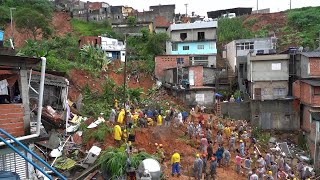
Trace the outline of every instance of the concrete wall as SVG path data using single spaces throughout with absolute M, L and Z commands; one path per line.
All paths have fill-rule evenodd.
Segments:
M 161 81 L 164 74 L 163 70 L 171 68 L 176 68 L 177 66 L 177 58 L 183 58 L 184 60 L 184 65 L 182 66 L 188 66 L 189 64 L 189 56 L 185 56 L 181 55 L 182 56 L 177 55 L 179 56 L 156 56 L 155 59 L 155 76 Z
M 222 102 L 221 105 L 222 114 L 227 117 L 233 118 L 235 119 L 239 119 L 250 120 L 250 102 L 243 102 L 239 103 L 233 102 Z
M 215 41 L 207 41 L 205 42 L 181 42 L 177 43 L 178 49 L 175 51 L 172 50 L 172 43 L 171 45 L 171 49 L 168 53 L 168 54 L 177 55 L 181 54 L 196 55 L 204 55 L 213 54 L 217 54 L 216 43 Z M 184 50 L 183 48 L 184 46 L 188 46 L 189 48 L 189 50 Z M 203 49 L 199 49 L 198 45 L 199 46 L 203 46 Z
M 113 25 L 112 28 L 115 32 L 122 34 L 135 33 L 141 33 L 141 30 L 146 29 L 150 31 L 150 32 L 154 32 L 153 25 L 152 23 L 149 24 L 140 24 L 135 26 L 131 26 L 124 24 L 126 25 Z
M 216 77 L 216 73 L 214 69 L 212 68 L 203 68 L 203 85 L 208 85 L 215 84 Z
M 235 41 L 233 41 L 229 43 L 226 46 L 226 58 L 228 61 L 231 68 L 233 72 L 235 72 L 236 62 L 237 53 L 236 50 L 236 46 Z
M 24 109 L 22 104 L 0 104 L 0 115 L 1 113 L 0 120 L 0 128 L 1 128 L 13 136 L 17 137 L 25 135 L 24 126 Z M 8 137 L 6 137 L 1 134 L 1 136 L 6 138 Z
M 255 81 L 272 81 L 283 80 L 287 80 L 289 79 L 288 60 L 277 60 L 267 61 L 261 60 L 263 61 L 248 61 L 248 76 L 247 74 L 248 79 L 251 79 L 251 71 L 252 73 L 252 80 Z M 272 64 L 278 64 L 276 63 L 281 63 L 281 70 L 272 70 Z M 249 64 L 252 63 L 252 66 Z
M 293 100 L 275 100 L 269 101 L 271 100 L 261 101 L 256 101 L 252 100 L 250 105 L 251 113 L 251 123 L 255 126 L 259 127 L 263 129 L 286 130 L 296 130 L 300 129 L 300 121 L 298 112 L 294 111 Z
M 217 62 L 216 64 L 217 60 L 216 62 L 216 56 L 210 56 L 209 54 L 208 59 L 208 67 L 217 67 Z
M 214 105 L 215 100 L 214 98 L 215 94 L 213 90 L 193 90 L 191 91 L 186 91 L 186 93 L 182 93 L 181 97 L 182 96 L 184 96 L 185 100 L 184 101 L 187 105 L 192 106 L 198 105 L 197 104 L 206 106 L 207 108 L 215 106 Z M 198 96 L 198 100 L 197 98 Z
M 257 81 L 253 83 L 253 90 L 256 88 L 261 88 L 261 100 L 270 100 L 275 99 L 284 98 L 287 96 L 288 92 L 288 81 Z M 283 94 L 275 94 L 274 89 L 276 88 L 281 88 L 285 89 L 285 93 L 284 91 Z M 251 97 L 255 97 L 255 95 L 251 95 Z
M 175 31 L 171 31 L 170 38 L 172 42 L 190 41 L 199 41 L 198 38 L 198 32 L 204 32 L 205 34 L 205 40 L 215 40 L 217 39 L 216 34 L 216 28 L 211 28 L 209 29 L 190 29 Z M 187 38 L 183 40 L 180 38 L 180 34 L 182 33 L 187 33 Z

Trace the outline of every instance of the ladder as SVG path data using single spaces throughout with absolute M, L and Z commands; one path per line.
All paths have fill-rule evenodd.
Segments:
M 216 116 L 221 116 L 221 104 L 219 99 L 216 104 Z

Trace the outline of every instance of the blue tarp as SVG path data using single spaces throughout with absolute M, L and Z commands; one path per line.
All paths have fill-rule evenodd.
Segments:
M 4 32 L 0 30 L 0 41 L 3 41 L 4 37 Z
M 222 97 L 222 95 L 218 93 L 215 93 L 215 96 L 218 97 Z

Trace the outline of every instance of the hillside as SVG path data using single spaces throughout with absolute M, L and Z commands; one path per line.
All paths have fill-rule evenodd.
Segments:
M 68 14 L 64 12 L 54 12 L 53 15 L 52 19 L 51 24 L 54 30 L 53 33 L 54 36 L 62 36 L 68 33 L 73 32 L 73 29 L 71 25 L 70 20 L 69 14 Z M 31 34 L 29 34 L 18 32 L 16 28 L 15 29 L 15 24 L 13 24 L 14 33 L 13 33 L 15 41 L 15 44 L 17 48 L 22 47 L 26 40 L 32 38 Z M 5 39 L 8 39 L 10 36 L 11 32 L 11 28 L 9 23 L 5 29 Z M 42 37 L 38 37 L 38 39 L 42 39 Z

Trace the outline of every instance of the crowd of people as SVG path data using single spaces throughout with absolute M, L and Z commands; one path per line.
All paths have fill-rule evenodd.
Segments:
M 297 167 L 293 168 L 291 163 L 286 162 L 286 156 L 284 153 L 268 151 L 264 153 L 260 152 L 256 145 L 257 141 L 255 137 L 251 136 L 251 130 L 246 121 L 231 121 L 223 122 L 211 114 L 207 119 L 204 113 L 204 108 L 199 106 L 191 109 L 189 113 L 177 110 L 171 107 L 167 110 L 159 109 L 152 109 L 147 107 L 144 109 L 138 109 L 128 106 L 122 109 L 117 106 L 117 101 L 115 101 L 115 107 L 111 112 L 109 121 L 114 124 L 114 140 L 119 147 L 123 140 L 128 141 L 128 135 L 132 126 L 135 125 L 144 128 L 152 126 L 178 127 L 186 126 L 186 133 L 189 138 L 199 142 L 198 152 L 195 157 L 193 168 L 193 174 L 196 180 L 205 179 L 218 179 L 217 168 L 234 168 L 235 172 L 242 176 L 244 176 L 249 180 L 266 180 L 289 179 L 293 180 L 298 179 L 305 180 L 310 179 L 312 175 L 309 169 L 305 167 L 304 163 L 301 161 L 298 162 Z M 178 177 L 181 175 L 180 168 L 180 157 L 179 150 L 176 149 L 171 156 L 172 178 L 176 173 Z M 156 154 L 163 165 L 166 155 L 162 144 L 156 144 Z

